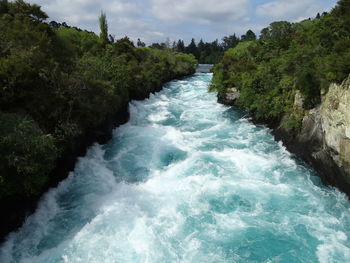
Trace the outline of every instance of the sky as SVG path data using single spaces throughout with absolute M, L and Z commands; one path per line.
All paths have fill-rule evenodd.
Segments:
M 109 33 L 117 39 L 127 36 L 133 40 L 140 39 L 148 44 L 155 42 L 164 42 L 168 37 L 170 41 L 182 39 L 187 43 L 193 38 L 210 42 L 235 33 L 239 36 L 251 29 L 257 34 L 272 22 L 284 20 L 292 22 L 296 22 L 311 17 L 315 17 L 317 13 L 331 10 L 336 4 L 337 0 L 97 0 L 29 0 L 29 2 L 40 5 L 49 16 L 49 21 L 65 22 L 69 25 L 99 33 L 98 24 L 98 17 L 102 11 L 106 13 L 109 29 Z

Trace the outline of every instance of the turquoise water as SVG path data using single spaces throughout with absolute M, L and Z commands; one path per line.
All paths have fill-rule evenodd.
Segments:
M 45 263 L 68 262 L 73 263 L 134 262 L 277 262 L 350 262 L 350 205 L 346 197 L 335 189 L 324 187 L 310 169 L 299 163 L 278 143 L 274 141 L 268 129 L 254 125 L 244 118 L 243 113 L 216 103 L 216 95 L 207 93 L 207 87 L 211 79 L 212 74 L 199 74 L 184 80 L 171 82 L 160 92 L 144 101 L 131 103 L 131 118 L 129 122 L 116 130 L 113 139 L 106 145 L 95 145 L 90 148 L 86 156 L 78 161 L 75 169 L 65 181 L 44 196 L 35 214 L 30 217 L 19 231 L 11 234 L 0 250 L 0 262 Z

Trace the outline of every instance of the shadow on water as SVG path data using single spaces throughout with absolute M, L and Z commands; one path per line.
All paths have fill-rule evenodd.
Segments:
M 244 118 L 249 119 L 249 112 L 246 110 L 239 109 L 235 107 L 231 107 L 224 111 L 222 115 L 224 119 L 230 120 L 233 123 L 240 119 Z

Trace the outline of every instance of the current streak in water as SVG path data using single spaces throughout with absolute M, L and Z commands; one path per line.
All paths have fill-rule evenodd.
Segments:
M 148 262 L 284 262 L 288 263 L 299 262 L 350 262 L 350 205 L 345 196 L 336 190 L 323 186 L 311 170 L 296 161 L 279 143 L 275 142 L 268 129 L 253 125 L 237 111 L 216 103 L 216 95 L 207 93 L 207 87 L 211 79 L 211 74 L 198 74 L 193 77 L 167 84 L 164 90 L 144 101 L 131 103 L 131 118 L 129 122 L 116 130 L 110 144 L 92 146 L 86 157 L 80 159 L 71 175 L 57 187 L 46 194 L 35 214 L 30 217 L 20 231 L 11 234 L 0 250 L 0 262 L 43 263 L 67 262 L 71 263 Z

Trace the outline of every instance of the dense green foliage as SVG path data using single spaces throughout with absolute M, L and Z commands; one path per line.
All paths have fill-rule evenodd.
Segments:
M 0 198 L 15 195 L 33 196 L 39 194 L 49 175 L 60 157 L 74 148 L 77 143 L 79 136 L 100 125 L 109 117 L 114 116 L 132 99 L 141 99 L 157 89 L 165 81 L 193 73 L 197 62 L 193 56 L 184 54 L 175 54 L 170 50 L 156 50 L 149 48 L 136 48 L 126 37 L 112 44 L 107 38 L 107 26 L 106 17 L 101 16 L 101 38 L 93 33 L 63 26 L 56 23 L 47 24 L 43 22 L 48 16 L 36 5 L 31 5 L 19 0 L 12 2 L 0 0 Z
M 188 45 L 189 46 L 185 46 L 184 41 L 180 39 L 180 40 L 173 42 L 171 47 L 168 39 L 165 43 L 154 43 L 150 46 L 153 48 L 160 49 L 167 49 L 171 48 L 175 52 L 180 52 L 194 55 L 197 60 L 202 64 L 216 64 L 223 58 L 224 52 L 230 48 L 237 47 L 238 43 L 247 41 L 256 40 L 256 36 L 254 32 L 249 30 L 240 38 L 235 35 L 226 36 L 222 38 L 222 43 L 217 40 L 210 42 L 205 42 L 201 39 L 198 43 L 198 45 L 193 37 Z
M 321 102 L 321 92 L 326 92 L 331 82 L 342 82 L 350 72 L 350 0 L 341 0 L 329 14 L 318 15 L 315 19 L 310 19 L 294 24 L 284 21 L 272 23 L 269 27 L 262 30 L 259 40 L 240 43 L 237 47 L 228 50 L 219 64 L 214 67 L 214 75 L 212 89 L 217 89 L 219 97 L 224 97 L 228 88 L 237 87 L 241 91 L 241 95 L 237 102 L 239 106 L 250 108 L 257 120 L 270 123 L 278 121 L 286 114 L 290 116 L 289 125 L 297 127 L 302 115 L 293 109 L 294 98 L 296 90 L 300 90 L 304 98 L 304 109 L 310 109 Z

